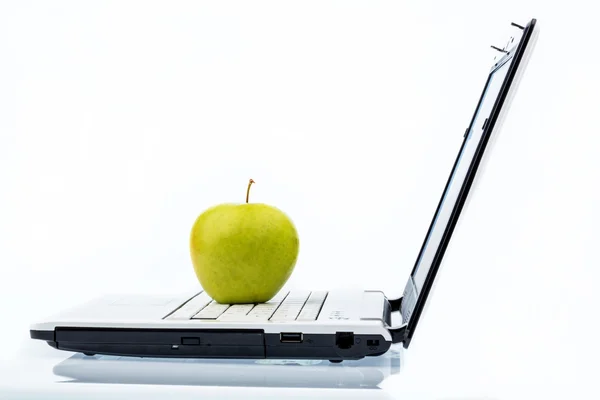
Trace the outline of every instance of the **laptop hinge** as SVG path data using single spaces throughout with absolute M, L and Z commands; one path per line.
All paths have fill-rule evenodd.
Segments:
M 389 327 L 388 330 L 392 338 L 392 342 L 394 344 L 403 342 L 406 337 L 407 325 L 406 323 L 398 327 Z M 395 299 L 387 299 L 390 307 L 390 312 L 400 312 L 402 304 L 403 297 Z
M 391 312 L 397 312 L 401 310 L 402 298 L 401 296 L 400 298 L 391 300 L 388 299 L 389 304 L 390 302 Z
M 391 335 L 393 344 L 404 342 L 405 338 L 406 338 L 407 324 L 403 324 L 402 326 L 396 328 L 392 328 L 388 329 Z

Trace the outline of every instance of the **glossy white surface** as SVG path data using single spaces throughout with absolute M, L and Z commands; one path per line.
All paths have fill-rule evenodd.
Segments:
M 600 223 L 598 94 L 600 90 L 600 52 L 596 51 L 599 32 L 594 1 L 555 2 L 539 0 L 371 1 L 136 2 L 56 1 L 0 1 L 0 398 L 173 398 L 364 398 L 377 392 L 389 398 L 451 400 L 600 399 L 597 371 L 600 358 L 598 241 Z M 453 162 L 495 52 L 488 46 L 505 44 L 510 21 L 521 23 L 536 16 L 543 27 L 535 52 L 466 215 L 455 232 L 438 278 L 436 291 L 399 372 L 383 380 L 378 392 L 346 389 L 123 385 L 60 383 L 52 371 L 66 356 L 27 338 L 29 325 L 52 313 L 106 292 L 174 293 L 194 280 L 186 242 L 193 219 L 204 209 L 218 202 L 242 200 L 247 179 L 254 178 L 253 200 L 278 205 L 295 218 L 301 237 L 301 256 L 290 281 L 291 287 L 383 289 L 390 298 L 401 293 Z
M 415 379 L 406 374 L 404 364 L 405 352 L 398 346 L 384 356 L 334 365 L 324 361 L 230 360 L 149 360 L 100 356 L 86 357 L 56 352 L 49 348 L 29 344 L 25 353 L 9 367 L 2 370 L 3 383 L 0 389 L 9 398 L 17 395 L 21 398 L 72 398 L 79 395 L 92 393 L 99 398 L 123 398 L 134 395 L 156 397 L 169 393 L 186 398 L 197 396 L 204 398 L 260 398 L 305 398 L 315 396 L 319 398 L 364 398 L 383 399 L 416 398 L 420 399 L 447 398 L 447 393 L 460 393 L 471 398 L 480 398 L 481 388 L 469 382 L 468 388 L 462 386 L 460 380 L 453 382 L 451 392 L 445 379 L 438 380 L 435 385 L 427 384 L 426 380 Z M 433 367 L 430 372 L 437 373 L 440 369 Z M 438 365 L 448 365 L 443 361 Z

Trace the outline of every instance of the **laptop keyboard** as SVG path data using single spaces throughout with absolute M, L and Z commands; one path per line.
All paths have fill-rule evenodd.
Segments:
M 230 306 L 226 304 L 220 304 L 212 300 L 208 305 L 199 312 L 191 317 L 189 318 L 200 319 L 216 319 L 224 313 Z
M 202 292 L 190 300 L 166 318 L 172 320 L 189 320 L 201 310 L 211 303 L 212 299 L 204 292 Z
M 281 292 L 268 302 L 256 304 L 239 304 L 231 305 L 218 303 L 213 300 L 204 292 L 197 295 L 167 317 L 168 320 L 202 320 L 259 322 L 270 321 L 278 322 L 293 321 L 313 321 L 317 319 L 327 295 L 327 291 L 291 291 L 289 292 Z
M 277 321 L 283 321 L 294 320 L 305 321 L 316 320 L 322 305 L 324 303 L 326 296 L 326 292 L 303 292 L 300 296 L 292 292 L 283 302 L 271 319 Z M 291 297 L 290 302 L 287 301 Z

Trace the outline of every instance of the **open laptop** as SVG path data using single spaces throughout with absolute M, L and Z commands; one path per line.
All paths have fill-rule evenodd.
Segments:
M 536 19 L 523 26 L 512 23 L 515 34 L 504 47 L 494 47 L 498 52 L 468 128 L 433 218 L 401 298 L 388 299 L 383 292 L 373 290 L 349 292 L 300 290 L 288 292 L 283 290 L 268 302 L 259 304 L 218 304 L 202 291 L 170 297 L 136 295 L 106 296 L 61 313 L 55 317 L 33 325 L 30 330 L 31 338 L 46 341 L 56 349 L 88 354 L 148 357 L 321 359 L 338 362 L 385 354 L 393 344 L 401 343 L 407 349 L 413 337 L 445 252 L 485 153 L 488 142 L 497 132 L 517 87 L 537 38 Z M 400 313 L 398 325 L 392 325 L 392 313 Z

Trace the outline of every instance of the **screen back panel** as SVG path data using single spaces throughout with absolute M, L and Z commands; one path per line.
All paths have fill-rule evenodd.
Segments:
M 471 122 L 465 133 L 463 141 L 449 177 L 413 269 L 404 290 L 401 306 L 401 312 L 406 328 L 403 346 L 408 347 L 414 333 L 443 257 L 468 195 L 487 144 L 497 124 L 515 77 L 522 67 L 523 56 L 529 48 L 532 35 L 536 27 L 536 20 L 532 19 L 524 28 L 518 44 L 508 51 L 493 67 L 488 77 Z

